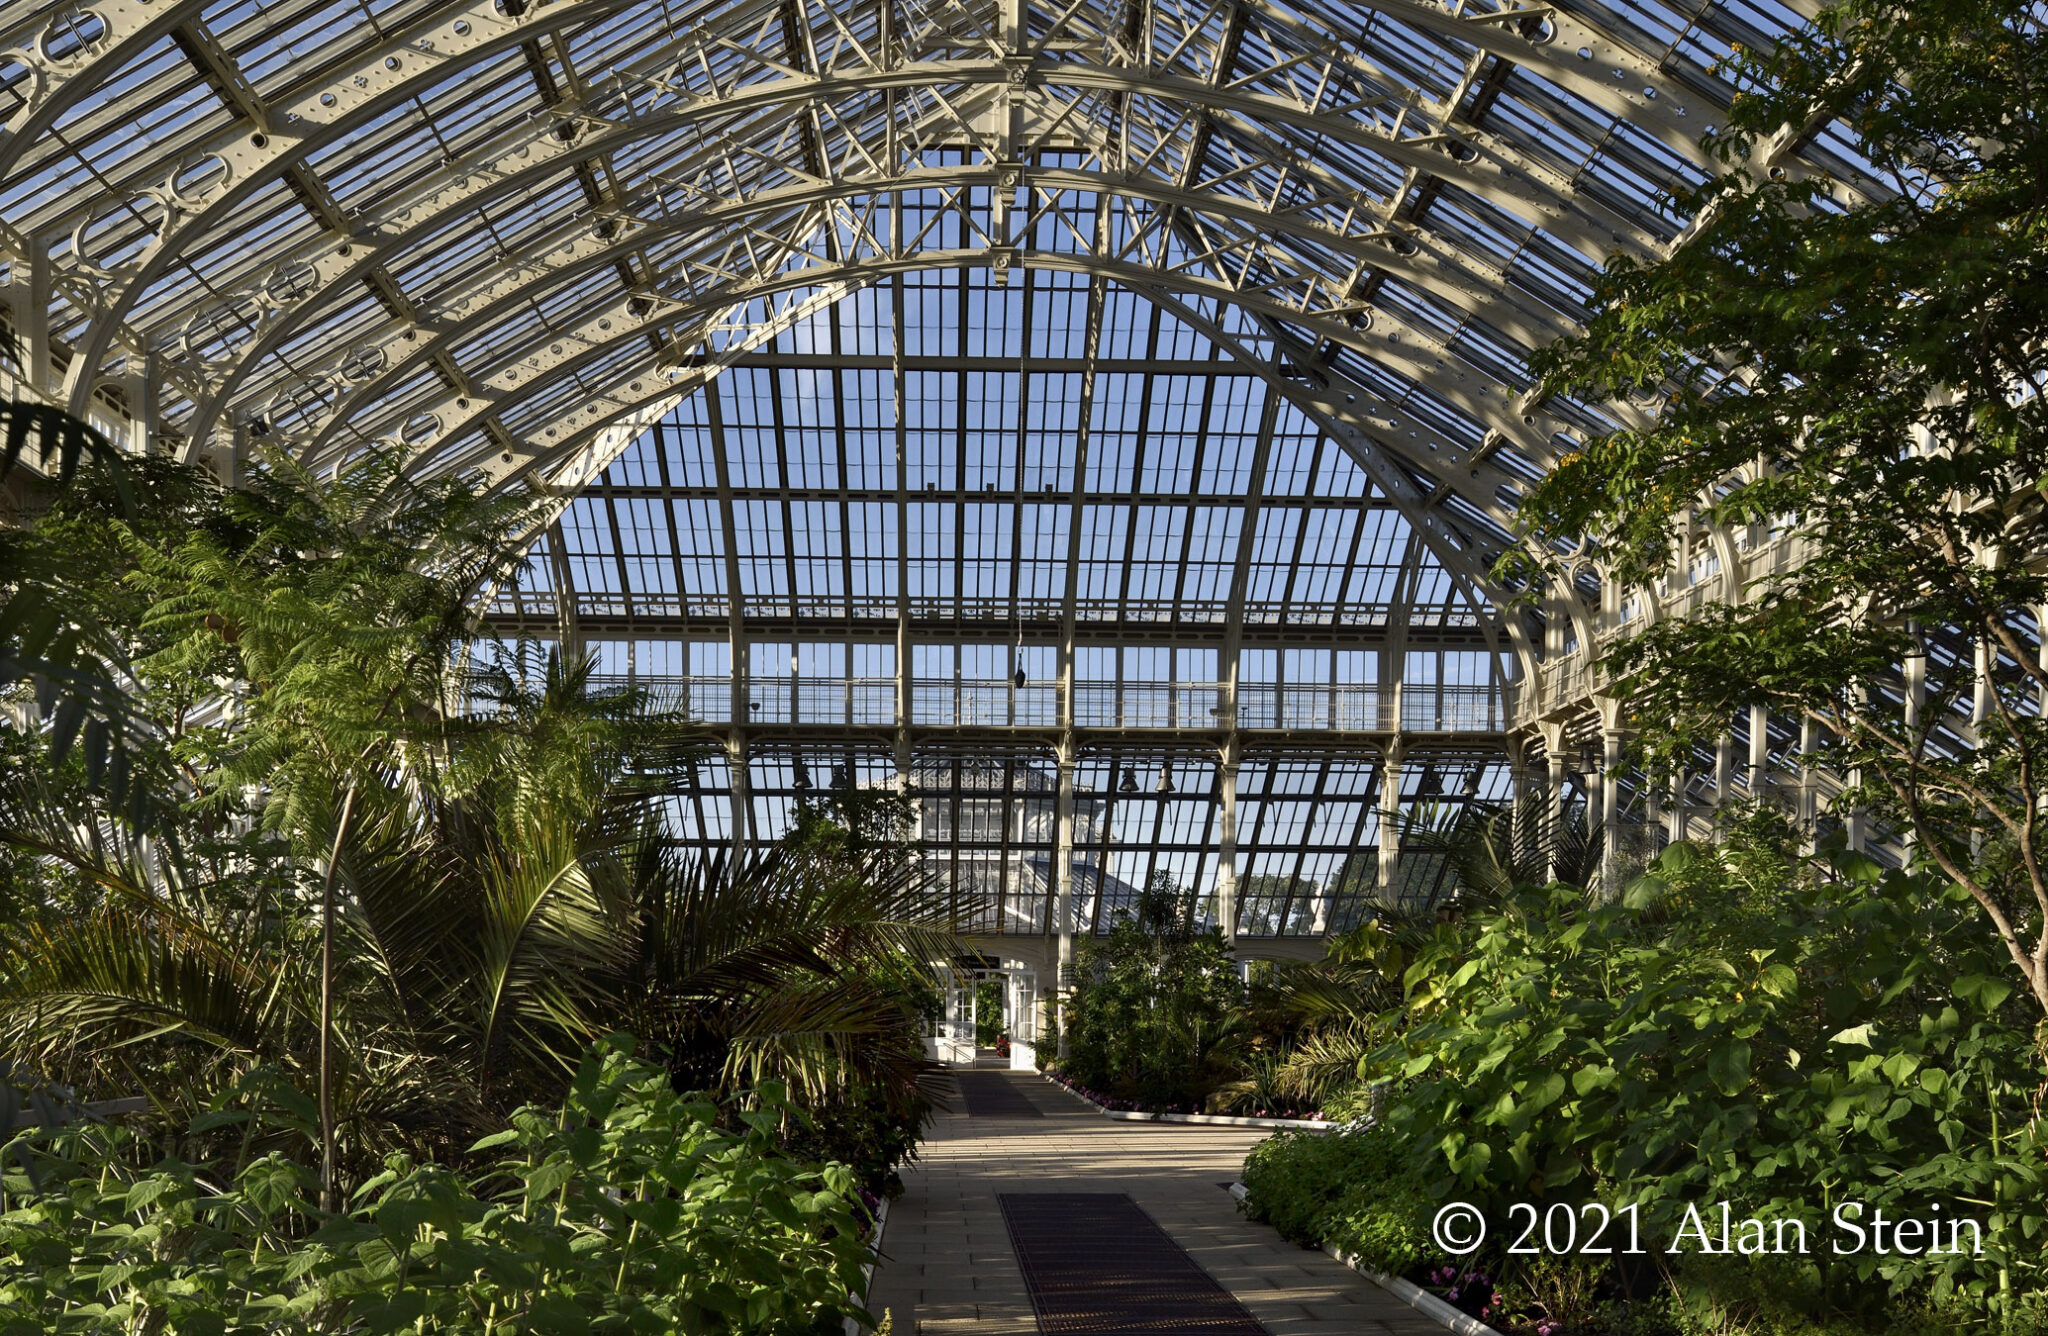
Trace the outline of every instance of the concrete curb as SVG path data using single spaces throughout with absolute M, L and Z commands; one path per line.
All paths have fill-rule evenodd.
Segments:
M 865 1307 L 872 1288 L 873 1277 L 880 1258 L 882 1241 L 891 1204 L 886 1198 L 881 1201 L 876 1217 L 875 1226 L 869 1244 L 873 1254 L 865 1270 L 860 1298 L 861 1307 Z M 850 1316 L 845 1319 L 843 1326 L 844 1336 L 861 1336 L 863 1329 L 856 1318 Z
M 1227 1116 L 1219 1115 L 1159 1113 L 1139 1111 L 1114 1111 L 1105 1108 L 1042 1072 L 1041 1077 L 1050 1085 L 1110 1119 L 1124 1121 L 1247 1127 L 1271 1129 L 1298 1129 L 1330 1132 L 1340 1124 L 1323 1121 Z
M 1387 1275 L 1360 1265 L 1356 1258 L 1326 1245 L 1321 1250 L 1350 1269 L 1365 1277 L 1460 1336 L 1501 1336 L 1496 1330 L 1437 1296 L 1404 1279 Z M 1242 1205 L 1249 1194 L 1242 1182 L 1235 1182 L 1229 1188 L 1230 1195 Z

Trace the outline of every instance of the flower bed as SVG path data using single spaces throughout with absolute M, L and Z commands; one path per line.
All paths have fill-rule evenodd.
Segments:
M 1053 1068 L 1048 1068 L 1043 1073 L 1048 1079 L 1110 1112 L 1126 1112 L 1159 1115 L 1205 1115 L 1200 1106 L 1185 1104 L 1149 1105 L 1133 1100 L 1110 1095 L 1086 1087 Z M 1247 1116 L 1265 1119 L 1317 1122 L 1325 1121 L 1325 1115 L 1319 1111 L 1274 1110 L 1260 1109 Z

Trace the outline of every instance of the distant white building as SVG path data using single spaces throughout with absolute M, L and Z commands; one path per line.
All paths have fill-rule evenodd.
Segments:
M 922 759 L 912 769 L 915 838 L 926 843 L 936 873 L 963 896 L 989 907 L 970 929 L 1029 934 L 1047 932 L 1054 891 L 1053 879 L 1057 813 L 1055 777 L 1049 770 L 1021 759 L 965 755 Z M 1117 911 L 1136 909 L 1139 888 L 1115 876 L 1113 838 L 1105 841 L 1108 801 L 1099 796 L 1075 795 L 1071 871 L 1077 930 L 1107 929 Z

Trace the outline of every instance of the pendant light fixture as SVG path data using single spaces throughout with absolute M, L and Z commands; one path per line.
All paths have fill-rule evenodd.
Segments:
M 1020 321 L 1010 327 L 1016 330 L 1019 343 L 1019 364 L 1016 390 L 1017 422 L 1015 469 L 1015 509 L 1013 515 L 1013 569 L 1012 598 L 1015 617 L 1015 637 L 1013 645 L 1013 672 L 1011 680 L 1015 690 L 1023 691 L 1029 679 L 1022 661 L 1022 607 L 1021 572 L 1024 482 L 1022 438 L 1025 430 L 1024 390 L 1026 379 L 1025 335 Z

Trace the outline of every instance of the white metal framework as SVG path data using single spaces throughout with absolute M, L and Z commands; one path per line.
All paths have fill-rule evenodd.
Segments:
M 1701 174 L 1699 140 L 1730 98 L 1714 61 L 1802 21 L 1775 0 L 1530 4 L 1482 0 L 350 0 L 15 0 L 0 18 L 0 198 L 6 315 L 28 349 L 19 389 L 92 415 L 134 448 L 176 452 L 230 476 L 260 449 L 329 464 L 377 440 L 403 445 L 419 468 L 542 482 L 562 499 L 529 585 L 491 608 L 504 630 L 562 637 L 690 702 L 722 757 L 678 803 L 692 840 L 758 837 L 823 775 L 957 794 L 966 769 L 1055 795 L 1042 855 L 1052 889 L 1005 883 L 995 913 L 1013 931 L 1061 937 L 1073 923 L 1076 803 L 1123 813 L 1092 821 L 1132 885 L 1161 872 L 1213 895 L 1228 929 L 1249 936 L 1309 935 L 1345 921 L 1335 901 L 1393 870 L 1392 808 L 1503 791 L 1522 731 L 1561 767 L 1592 685 L 1570 666 L 1616 618 L 1593 568 L 1531 613 L 1501 616 L 1488 578 L 1521 491 L 1577 440 L 1641 410 L 1533 399 L 1527 355 L 1580 321 L 1594 271 L 1613 252 L 1653 254 L 1683 230 L 1664 192 Z M 1785 144 L 1772 166 L 1862 188 L 1852 156 L 1829 129 Z M 1001 845 L 1041 828 L 1020 816 L 989 837 Z

